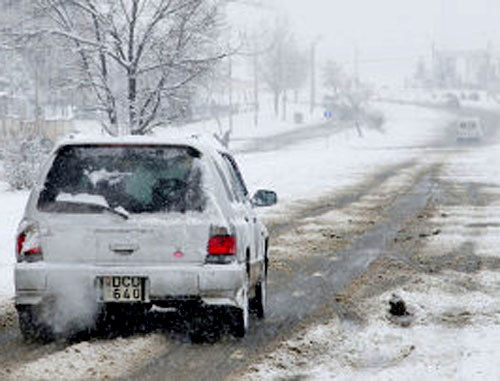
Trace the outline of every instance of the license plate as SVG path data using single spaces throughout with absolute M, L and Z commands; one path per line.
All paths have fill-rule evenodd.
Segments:
M 102 301 L 107 302 L 143 302 L 147 300 L 145 283 L 146 285 L 146 278 L 135 276 L 105 276 L 101 278 Z

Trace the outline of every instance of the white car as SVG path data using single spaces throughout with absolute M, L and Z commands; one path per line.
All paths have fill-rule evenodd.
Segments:
M 130 138 L 70 139 L 55 148 L 30 196 L 17 236 L 15 278 L 16 301 L 21 331 L 26 339 L 46 339 L 74 327 L 90 326 L 109 316 L 108 311 L 144 311 L 152 307 L 177 309 L 195 321 L 214 321 L 209 311 L 223 311 L 233 334 L 241 337 L 247 332 L 250 309 L 260 318 L 265 316 L 266 296 L 268 231 L 255 214 L 254 207 L 274 205 L 278 199 L 273 191 L 259 190 L 251 200 L 235 161 L 228 152 L 195 138 L 161 141 L 145 137 Z
M 462 119 L 457 122 L 456 133 L 456 138 L 458 142 L 473 141 L 478 141 L 482 139 L 484 134 L 482 123 L 479 118 L 470 118 L 466 119 Z

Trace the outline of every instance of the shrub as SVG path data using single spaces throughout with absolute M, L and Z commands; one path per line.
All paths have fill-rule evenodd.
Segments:
M 7 145 L 4 151 L 4 171 L 5 181 L 15 190 L 29 189 L 33 186 L 39 173 L 41 166 L 47 157 L 49 149 L 46 139 L 37 137 L 18 137 L 10 140 Z

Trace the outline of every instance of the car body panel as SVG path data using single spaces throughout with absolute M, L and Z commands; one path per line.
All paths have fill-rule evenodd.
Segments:
M 458 121 L 456 129 L 456 137 L 457 141 L 479 140 L 483 138 L 484 132 L 482 121 L 478 118 L 467 118 Z
M 90 296 L 98 303 L 99 297 L 95 283 L 97 278 L 105 276 L 140 276 L 148 279 L 148 296 L 151 301 L 158 301 L 189 297 L 194 298 L 209 298 L 220 297 L 236 300 L 236 291 L 241 288 L 244 281 L 245 265 L 235 264 L 222 266 L 208 265 L 132 266 L 97 266 L 82 264 L 77 264 L 38 264 L 34 266 L 27 264 L 19 264 L 16 269 L 16 303 L 21 304 L 30 304 L 32 299 L 39 301 L 56 296 L 62 296 L 71 289 L 71 296 L 79 295 L 81 298 Z

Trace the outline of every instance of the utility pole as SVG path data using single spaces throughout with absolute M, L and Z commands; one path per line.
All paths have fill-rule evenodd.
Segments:
M 355 44 L 354 49 L 354 78 L 355 84 L 354 82 L 355 88 L 356 89 L 360 88 L 359 87 L 360 82 L 359 73 L 359 50 L 357 44 Z
M 259 118 L 259 85 L 258 62 L 258 53 L 256 45 L 255 38 L 254 39 L 253 65 L 254 76 L 253 80 L 254 94 L 254 126 L 256 127 L 258 126 Z
M 232 58 L 230 54 L 228 57 L 228 71 L 229 87 L 228 85 L 229 91 L 229 131 L 233 131 L 233 91 L 232 70 Z
M 246 53 L 239 53 L 239 55 L 250 57 L 252 61 L 253 79 L 253 94 L 254 116 L 254 126 L 258 126 L 259 121 L 260 105 L 260 86 L 259 63 L 259 57 L 267 53 L 271 50 L 274 45 L 274 43 L 268 46 L 263 47 L 258 42 L 260 39 L 259 35 L 255 32 L 252 36 L 251 50 Z
M 39 132 L 38 129 L 39 129 L 41 113 L 40 96 L 40 84 L 39 67 L 38 65 L 34 65 L 34 71 L 35 93 L 35 124 L 37 132 Z M 38 49 L 35 50 L 35 56 L 38 52 Z
M 315 57 L 316 41 L 315 41 L 311 44 L 310 57 L 310 77 L 311 75 L 310 82 L 310 114 L 312 115 L 314 112 L 316 100 L 316 68 Z

